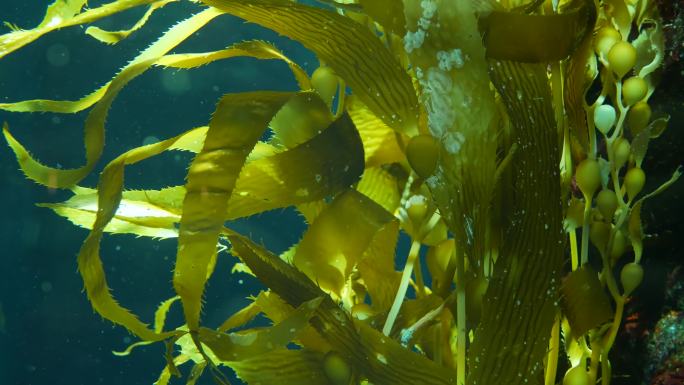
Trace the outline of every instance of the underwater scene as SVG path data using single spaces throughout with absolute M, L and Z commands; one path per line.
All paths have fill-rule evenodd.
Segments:
M 0 171 L 3 183 L 0 199 L 0 385 L 190 384 L 249 385 L 684 385 L 684 180 L 684 0 L 2 0 L 0 42 Z

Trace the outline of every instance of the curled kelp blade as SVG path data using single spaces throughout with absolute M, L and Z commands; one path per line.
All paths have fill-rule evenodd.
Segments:
M 103 317 L 112 322 L 123 326 L 143 340 L 152 341 L 158 341 L 178 334 L 180 332 L 159 332 L 151 330 L 132 313 L 117 303 L 108 287 L 105 274 L 99 252 L 101 240 L 105 229 L 115 216 L 123 195 L 124 175 L 124 169 L 126 165 L 132 164 L 157 155 L 173 147 L 177 140 L 184 135 L 130 150 L 111 161 L 104 169 L 100 176 L 97 189 L 97 210 L 92 229 L 81 248 L 77 259 L 79 272 L 83 279 L 87 295 L 94 309 Z M 76 189 L 77 192 L 88 193 L 88 190 Z
M 186 180 L 185 191 L 179 234 L 179 243 L 173 280 L 174 288 L 182 300 L 186 321 L 190 330 L 198 330 L 201 307 L 201 301 L 211 262 L 215 259 L 218 236 L 223 227 L 229 200 L 240 172 L 247 157 L 267 128 L 268 123 L 275 114 L 293 95 L 292 93 L 260 92 L 239 94 L 228 94 L 221 99 L 212 117 L 202 149 L 191 163 Z
M 305 275 L 294 267 L 247 238 L 230 232 L 227 236 L 231 243 L 233 254 L 239 256 L 250 268 L 262 282 L 292 306 L 299 306 L 306 301 L 323 296 L 323 300 L 310 322 L 328 342 L 334 350 L 338 352 L 359 375 L 377 385 L 406 384 L 455 384 L 455 376 L 453 371 L 439 365 L 421 355 L 404 348 L 397 341 L 385 336 L 380 332 L 362 323 L 353 322 L 347 313 L 342 310 Z
M 369 167 L 365 169 L 356 189 L 358 191 L 381 206 L 389 213 L 395 213 L 400 204 L 401 196 L 401 192 L 399 188 L 400 184 L 396 177 L 382 167 Z
M 297 64 L 285 55 L 272 44 L 261 40 L 247 40 L 235 44 L 225 49 L 216 51 L 201 53 L 197 53 L 177 54 L 167 55 L 159 60 L 156 65 L 182 69 L 186 69 L 193 68 L 208 64 L 214 61 L 236 57 L 250 57 L 258 59 L 275 59 L 284 61 L 290 68 L 301 90 L 306 90 L 311 89 L 311 85 L 310 80 L 306 72 Z
M 103 43 L 110 44 L 115 44 L 129 36 L 129 35 L 143 27 L 147 22 L 152 14 L 157 10 L 172 2 L 180 1 L 178 0 L 163 0 L 159 1 L 156 1 L 149 5 L 148 9 L 138 21 L 129 29 L 116 31 L 107 31 L 95 26 L 91 26 L 86 29 L 85 33 Z
M 273 0 L 224 1 L 220 0 L 201 0 L 205 4 L 222 11 L 261 25 L 302 43 L 328 65 L 352 88 L 354 93 L 379 117 L 392 128 L 402 133 L 413 134 L 417 132 L 418 102 L 410 78 L 379 39 L 365 27 L 345 17 L 329 11 L 292 2 Z M 372 55 L 374 60 L 368 60 L 367 55 Z
M 115 215 L 109 223 L 104 228 L 105 232 L 117 234 L 131 234 L 139 236 L 146 236 L 156 238 L 170 238 L 177 237 L 177 230 L 176 225 L 180 219 L 180 214 L 153 204 L 149 202 L 150 198 L 138 191 L 124 191 Z M 57 203 L 42 203 L 37 206 L 52 209 L 55 213 L 67 219 L 74 224 L 83 228 L 92 229 L 97 211 L 98 192 L 94 189 L 79 188 L 74 190 L 75 195 L 63 202 Z
M 175 296 L 160 303 L 160 304 L 155 312 L 154 321 L 154 331 L 157 333 L 162 333 L 165 325 L 167 315 L 170 308 L 176 301 L 180 299 L 178 296 Z M 134 348 L 141 346 L 147 345 L 152 343 L 154 341 L 139 341 L 129 345 L 125 350 L 121 351 L 113 351 L 112 354 L 119 356 L 124 356 L 129 355 Z
M 104 145 L 105 123 L 109 109 L 119 92 L 133 79 L 146 71 L 162 56 L 168 52 L 196 31 L 221 13 L 207 9 L 179 23 L 170 29 L 158 40 L 141 53 L 114 77 L 112 81 L 85 98 L 75 102 L 37 101 L 30 101 L 0 105 L 0 109 L 31 112 L 36 111 L 71 112 L 77 111 L 95 103 L 86 120 L 84 131 L 84 138 L 86 154 L 86 162 L 84 166 L 74 169 L 60 169 L 45 166 L 30 156 L 24 147 L 10 135 L 7 129 L 2 130 L 16 156 L 22 170 L 27 177 L 45 186 L 56 188 L 64 188 L 72 186 L 77 183 L 90 173 L 101 156 Z
M 241 218 L 269 210 L 296 205 L 319 200 L 343 190 L 357 181 L 363 170 L 363 148 L 357 133 L 347 115 L 343 116 L 310 140 L 292 149 L 259 158 L 246 164 L 236 182 L 235 193 L 231 195 L 225 220 Z M 177 225 L 180 220 L 185 192 L 184 185 L 155 190 L 134 190 L 124 191 L 115 216 L 105 227 L 104 232 L 163 238 L 178 237 Z M 97 189 L 74 188 L 75 195 L 66 201 L 59 203 L 40 204 L 39 206 L 49 208 L 78 226 L 91 229 L 97 210 Z M 207 127 L 199 127 L 173 138 L 168 150 L 187 150 L 198 152 L 204 142 Z
M 405 162 L 405 156 L 397 137 L 397 133 L 388 126 L 354 95 L 348 95 L 344 104 L 346 109 L 358 130 L 363 142 L 366 167 L 370 167 L 393 163 Z
M 279 323 L 290 315 L 296 309 L 286 302 L 276 294 L 271 291 L 264 291 L 259 294 L 253 303 L 261 310 L 263 314 L 275 323 Z M 306 325 L 298 334 L 294 342 L 307 349 L 324 353 L 330 350 L 331 347 L 311 325 Z
M 119 13 L 131 8 L 152 3 L 159 0 L 120 0 L 105 4 L 99 7 L 81 11 L 88 0 L 57 0 L 49 6 L 43 19 L 37 27 L 27 30 L 16 28 L 11 32 L 0 36 L 0 58 L 39 38 L 43 35 L 58 29 L 77 25 L 90 23 L 117 13 Z
M 294 340 L 301 331 L 308 326 L 309 320 L 314 316 L 316 309 L 322 303 L 322 296 L 303 303 L 284 318 L 271 327 L 266 328 L 252 329 L 231 333 L 223 333 L 207 328 L 200 328 L 199 333 L 199 338 L 202 343 L 210 348 L 214 356 L 222 362 L 227 363 L 240 361 L 266 353 L 274 349 L 286 348 L 287 344 Z
M 294 264 L 312 280 L 316 282 L 324 291 L 329 292 L 336 298 L 341 298 L 343 288 L 353 268 L 361 259 L 365 252 L 372 245 L 376 235 L 384 229 L 392 227 L 395 233 L 398 229 L 395 218 L 389 213 L 370 199 L 354 190 L 350 189 L 336 197 L 318 216 L 308 228 L 298 246 L 293 259 Z M 382 244 L 393 249 L 393 245 Z
M 238 218 L 281 207 L 285 207 L 320 200 L 344 189 L 356 182 L 363 171 L 363 147 L 357 131 L 348 115 L 344 114 L 327 128 L 309 140 L 289 150 L 255 160 L 247 164 L 241 172 L 228 208 L 228 219 Z

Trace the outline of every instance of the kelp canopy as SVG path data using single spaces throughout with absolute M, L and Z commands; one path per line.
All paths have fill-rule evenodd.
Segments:
M 187 382 L 193 384 L 206 369 L 217 383 L 229 383 L 220 366 L 227 366 L 248 384 L 556 384 L 609 384 L 612 376 L 609 354 L 622 319 L 624 302 L 643 278 L 641 203 L 676 181 L 680 171 L 652 193 L 641 193 L 646 178 L 641 166 L 649 140 L 662 134 L 668 118 L 652 118 L 648 102 L 663 55 L 661 20 L 650 0 L 493 1 L 395 0 L 323 1 L 318 7 L 285 0 L 200 0 L 200 11 L 179 22 L 136 56 L 102 87 L 76 101 L 30 100 L 0 104 L 1 109 L 13 112 L 74 113 L 88 109 L 84 130 L 85 163 L 79 168 L 63 169 L 41 164 L 4 126 L 3 133 L 26 177 L 49 188 L 71 189 L 73 196 L 65 202 L 42 204 L 90 231 L 78 255 L 78 265 L 91 306 L 104 318 L 129 330 L 142 340 L 129 348 L 162 340 L 167 344 L 166 364 L 156 383 L 165 385 L 188 361 L 193 363 Z M 95 189 L 78 186 L 103 156 L 106 117 L 118 93 L 136 77 L 156 66 L 188 70 L 235 56 L 285 61 L 300 90 L 229 93 L 220 98 L 206 126 L 190 129 L 177 136 L 129 150 L 107 163 Z M 160 303 L 151 328 L 117 301 L 107 284 L 100 254 L 104 233 L 123 233 L 152 238 L 179 239 L 172 281 L 177 296 Z M 106 44 L 115 44 L 144 26 L 153 11 L 180 0 L 120 0 L 88 9 L 85 0 L 56 0 L 34 30 L 15 28 L 0 37 L 0 58 L 56 29 L 87 24 L 135 7 L 148 6 L 145 15 L 129 30 L 109 31 L 90 26 L 85 33 Z M 268 42 L 251 39 L 214 52 L 170 53 L 182 42 L 223 14 L 234 15 L 300 42 L 320 59 L 321 66 L 310 75 Z M 202 323 L 203 294 L 219 257 L 239 257 L 236 270 L 256 276 L 267 287 L 216 329 Z M 308 224 L 301 240 L 280 256 L 230 228 L 233 220 L 292 205 Z M 194 152 L 184 185 L 153 190 L 125 190 L 125 167 L 168 151 Z M 186 323 L 170 328 L 165 325 L 166 311 L 180 300 Z M 411 237 L 408 257 L 394 255 L 400 231 Z M 252 328 L 247 324 L 261 313 L 274 322 L 269 328 Z M 220 241 L 231 244 L 224 254 Z M 395 272 L 395 259 L 404 267 Z

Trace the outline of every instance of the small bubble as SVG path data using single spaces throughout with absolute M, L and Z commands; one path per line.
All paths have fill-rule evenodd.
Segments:
M 52 291 L 53 287 L 53 285 L 48 281 L 43 281 L 41 284 L 41 289 L 44 293 L 48 293 Z

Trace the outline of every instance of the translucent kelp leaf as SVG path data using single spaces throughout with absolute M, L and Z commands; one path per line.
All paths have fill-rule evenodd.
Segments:
M 315 8 L 289 1 L 275 0 L 224 1 L 218 0 L 202 0 L 203 3 L 275 31 L 299 42 L 315 53 L 341 77 L 370 109 L 387 124 L 397 131 L 414 135 L 417 131 L 418 102 L 410 78 L 379 39 L 365 27 L 345 17 L 320 8 Z M 373 60 L 368 60 L 367 55 L 372 55 Z
M 116 75 L 113 80 L 93 93 L 78 101 L 73 102 L 61 101 L 34 100 L 22 102 L 0 104 L 0 109 L 28 112 L 44 111 L 61 112 L 66 113 L 79 111 L 96 103 L 86 119 L 84 133 L 84 138 L 86 153 L 86 164 L 80 168 L 72 169 L 62 169 L 47 167 L 32 158 L 21 144 L 14 139 L 9 143 L 17 158 L 21 168 L 27 177 L 45 186 L 56 188 L 63 188 L 73 186 L 91 172 L 101 155 L 104 144 L 104 126 L 109 109 L 118 94 L 130 81 L 150 68 L 157 60 L 211 20 L 220 14 L 216 11 L 208 9 L 181 22 L 170 29 L 158 40 L 142 52 Z M 9 142 L 8 130 L 4 129 L 5 136 Z
M 375 235 L 374 239 L 365 251 L 362 257 L 358 263 L 358 269 L 363 281 L 365 287 L 371 300 L 371 305 L 375 311 L 379 313 L 389 310 L 398 290 L 401 278 L 401 273 L 396 271 L 394 266 L 396 246 L 399 234 L 399 225 L 398 221 L 392 221 L 386 225 Z
M 294 264 L 312 280 L 316 282 L 324 290 L 333 293 L 340 299 L 342 289 L 351 271 L 374 240 L 376 234 L 395 220 L 393 216 L 367 197 L 353 190 L 348 190 L 335 198 L 308 228 L 298 246 L 294 258 Z
M 357 98 L 352 95 L 348 95 L 345 101 L 345 106 L 360 134 L 364 147 L 366 167 L 370 167 L 397 162 L 405 161 L 405 156 L 397 140 L 397 134 L 379 118 L 375 115 Z
M 327 127 L 333 121 L 333 116 L 328 105 L 321 98 L 317 92 L 312 91 L 310 92 L 302 92 L 292 99 L 279 111 L 270 124 L 273 134 L 269 142 L 274 145 L 287 148 L 292 148 L 305 142 Z
M 402 330 L 407 329 L 414 325 L 423 317 L 428 313 L 440 307 L 444 303 L 444 299 L 434 294 L 429 295 L 419 299 L 407 300 L 402 304 L 401 310 L 392 329 L 391 336 L 398 336 Z M 405 343 L 407 341 L 401 341 Z
M 131 234 L 142 236 L 165 238 L 177 237 L 177 231 L 175 224 L 179 221 L 180 216 L 153 205 L 145 201 L 132 200 L 124 198 L 126 194 L 124 191 L 124 197 L 120 202 L 115 215 L 103 230 L 107 232 L 121 234 Z M 78 194 L 63 203 L 52 203 L 38 204 L 39 207 L 46 207 L 51 209 L 59 215 L 64 217 L 76 225 L 85 228 L 91 229 L 97 212 L 97 203 L 98 195 L 96 191 L 86 194 Z
M 46 14 L 43 20 L 36 28 L 28 30 L 18 29 L 4 35 L 0 36 L 0 58 L 37 39 L 45 34 L 61 28 L 93 22 L 113 14 L 119 13 L 131 8 L 152 3 L 158 0 L 120 0 L 109 3 L 96 8 L 90 9 L 80 12 L 82 8 L 87 2 L 86 0 L 57 0 L 48 7 Z
M 637 51 L 637 59 L 634 68 L 634 73 L 645 80 L 648 86 L 647 94 L 644 100 L 647 100 L 653 93 L 657 84 L 660 80 L 660 71 L 665 55 L 665 47 L 663 27 L 659 16 L 650 16 L 642 20 L 637 26 L 640 32 L 638 37 L 632 43 Z M 650 13 L 658 11 L 651 10 Z
M 363 169 L 363 148 L 357 132 L 347 116 L 343 116 L 308 142 L 289 150 L 268 156 L 263 156 L 246 164 L 236 182 L 235 193 L 231 196 L 225 219 L 240 218 L 276 208 L 286 207 L 322 199 L 346 188 L 357 181 Z M 125 191 L 116 215 L 104 231 L 116 233 L 129 233 L 138 235 L 164 238 L 177 236 L 176 224 L 180 218 L 185 191 L 184 185 L 157 190 Z M 79 226 L 90 228 L 96 211 L 97 192 L 93 190 L 86 193 L 82 193 L 61 204 L 44 204 Z M 206 132 L 206 126 L 181 134 L 170 149 L 195 151 L 198 146 L 202 146 Z
M 655 121 L 654 121 L 636 135 L 633 139 L 630 147 L 631 153 L 633 156 L 637 167 L 641 167 L 641 165 L 645 157 L 646 153 L 648 149 L 648 145 L 652 134 L 651 130 L 654 126 Z
M 172 332 L 160 333 L 150 330 L 129 311 L 118 304 L 113 297 L 107 283 L 99 252 L 101 238 L 106 227 L 114 217 L 122 198 L 125 165 L 136 163 L 147 158 L 157 155 L 164 151 L 171 149 L 180 136 L 130 150 L 111 161 L 104 169 L 100 176 L 97 190 L 98 194 L 97 211 L 92 229 L 80 250 L 78 256 L 78 268 L 84 282 L 87 294 L 92 306 L 100 315 L 114 323 L 124 326 L 143 340 L 158 341 L 178 334 L 179 332 Z M 75 189 L 86 194 L 89 190 Z
M 296 309 L 283 300 L 275 293 L 269 291 L 267 292 L 261 292 L 257 297 L 254 302 L 269 319 L 276 323 L 280 322 L 288 317 Z M 300 331 L 295 342 L 299 343 L 306 348 L 312 350 L 324 353 L 330 350 L 330 346 L 318 333 L 318 332 L 309 325 Z
M 157 333 L 162 333 L 163 331 L 167 315 L 170 308 L 173 303 L 180 299 L 178 296 L 175 296 L 162 302 L 158 307 L 155 313 L 154 320 L 154 331 Z M 154 341 L 139 341 L 128 346 L 125 350 L 120 352 L 114 350 L 112 353 L 117 356 L 125 356 L 129 354 L 133 349 L 137 347 L 151 344 Z
M 578 338 L 590 330 L 612 320 L 613 314 L 609 299 L 603 289 L 597 273 L 588 265 L 584 265 L 564 278 L 561 289 L 562 293 L 562 303 L 563 313 L 567 318 L 572 330 L 573 338 Z
M 322 303 L 322 298 L 316 298 L 302 304 L 285 318 L 276 324 L 268 328 L 250 329 L 235 333 L 223 333 L 207 328 L 200 328 L 199 333 L 199 340 L 211 349 L 212 353 L 221 361 L 225 363 L 240 361 L 266 353 L 274 349 L 285 348 L 289 342 L 295 339 L 301 330 L 307 326 L 316 309 Z
M 237 376 L 249 385 L 258 384 L 281 385 L 331 385 L 323 369 L 323 354 L 306 350 L 275 349 L 266 353 L 239 362 L 231 363 L 231 368 L 235 370 Z
M 235 234 L 228 234 L 232 247 L 232 251 L 242 259 L 265 285 L 269 287 L 292 306 L 298 306 L 311 299 L 323 296 L 323 300 L 310 322 L 330 344 L 360 375 L 376 385 L 409 384 L 432 385 L 456 383 L 453 371 L 438 365 L 423 356 L 404 348 L 396 341 L 362 323 L 353 323 L 349 316 L 333 302 L 305 275 L 292 266 L 245 237 Z
M 183 302 L 185 318 L 190 330 L 198 330 L 201 308 L 201 300 L 208 274 L 209 264 L 215 259 L 218 236 L 222 229 L 229 200 L 235 186 L 235 183 L 247 157 L 267 127 L 268 123 L 275 114 L 293 94 L 289 93 L 263 92 L 225 95 L 220 101 L 212 117 L 202 151 L 195 158 L 189 168 L 179 232 L 179 243 L 173 281 L 174 287 Z
M 147 22 L 152 14 L 157 10 L 172 2 L 179 1 L 177 0 L 162 0 L 154 2 L 150 5 L 144 15 L 130 28 L 126 30 L 112 31 L 107 31 L 95 26 L 88 27 L 85 32 L 85 33 L 102 42 L 108 44 L 115 44 L 126 38 L 132 33 L 143 27 Z
M 631 209 L 628 221 L 628 233 L 635 255 L 635 261 L 638 263 L 641 259 L 643 252 L 643 240 L 644 236 L 643 232 L 641 216 L 641 210 L 644 199 L 637 201 Z
M 255 299 L 253 299 L 249 304 L 233 314 L 216 329 L 219 332 L 226 332 L 244 325 L 253 319 L 261 312 L 261 308 L 256 304 Z
M 367 166 L 356 189 L 363 194 L 384 208 L 389 213 L 394 213 L 400 204 L 401 195 L 396 178 L 382 168 L 378 167 L 369 167 Z
M 363 147 L 357 131 L 348 115 L 344 114 L 327 128 L 309 140 L 289 150 L 249 162 L 241 172 L 228 208 L 228 219 L 239 218 L 272 209 L 316 201 L 341 191 L 357 181 L 363 170 Z
M 168 385 L 172 375 L 177 375 L 176 373 L 172 373 L 173 369 L 170 369 L 170 365 L 166 365 L 162 370 L 157 380 L 152 385 Z M 171 367 L 175 368 L 189 361 L 190 361 L 190 357 L 184 354 L 180 354 L 172 359 L 173 366 Z
M 168 55 L 157 62 L 156 65 L 187 69 L 201 66 L 219 60 L 237 57 L 249 57 L 266 60 L 275 59 L 284 61 L 290 68 L 301 90 L 307 90 L 311 88 L 310 79 L 304 70 L 297 64 L 285 55 L 272 44 L 261 40 L 251 40 L 239 42 L 225 49 L 211 52 L 203 53 L 176 54 Z

